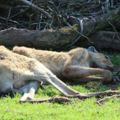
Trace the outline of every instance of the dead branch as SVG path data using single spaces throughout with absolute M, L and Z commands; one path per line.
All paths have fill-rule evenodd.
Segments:
M 90 36 L 90 40 L 93 42 L 94 46 L 95 46 L 100 49 L 104 49 L 102 48 L 107 49 L 109 49 L 120 50 L 120 33 L 118 32 L 104 31 L 100 31 L 98 32 L 97 32 L 94 34 Z M 105 44 L 102 44 L 103 43 Z
M 113 98 L 120 98 L 120 95 L 114 95 L 106 97 L 105 97 L 101 99 L 97 100 L 97 104 L 101 105 L 106 101 Z
M 30 2 L 26 0 L 18 0 L 22 2 L 23 2 L 23 3 L 28 5 L 34 9 L 39 11 L 46 15 L 48 18 L 52 18 L 52 17 L 49 13 L 45 11 L 41 8 L 37 6 L 31 2 Z
M 106 90 L 108 91 L 98 92 L 85 94 L 80 94 L 73 96 L 69 96 L 69 97 L 81 99 L 85 99 L 93 97 L 100 98 L 106 96 L 116 95 L 115 94 L 117 95 L 120 94 L 120 91 L 110 90 Z
M 110 90 L 108 91 L 98 92 L 86 94 L 80 94 L 73 96 L 68 96 L 64 97 L 58 96 L 60 97 L 54 97 L 43 99 L 41 99 L 37 98 L 24 101 L 20 101 L 20 103 L 30 102 L 31 103 L 38 103 L 49 102 L 53 102 L 64 103 L 72 101 L 69 99 L 72 98 L 77 98 L 81 100 L 93 97 L 98 97 L 96 98 L 100 97 L 99 98 L 107 96 L 120 95 L 120 91 L 114 91 Z
M 70 99 L 66 97 L 58 96 L 60 97 L 57 96 L 55 97 L 54 97 L 43 99 L 41 99 L 37 98 L 39 99 L 36 98 L 31 100 L 21 101 L 19 102 L 22 103 L 28 102 L 31 103 L 38 103 L 49 102 L 53 102 L 51 103 L 55 102 L 60 103 L 65 103 L 70 102 Z
M 106 91 L 93 93 L 88 94 L 89 97 L 102 97 L 107 96 L 116 95 L 114 94 L 119 95 L 120 93 L 120 91 L 114 90 L 108 90 Z

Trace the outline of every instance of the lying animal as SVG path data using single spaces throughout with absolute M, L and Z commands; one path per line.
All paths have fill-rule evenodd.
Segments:
M 6 91 L 8 92 L 12 90 L 13 92 L 17 90 L 18 91 L 23 92 L 23 97 L 22 95 L 21 101 L 24 101 L 28 99 L 29 98 L 33 99 L 35 92 L 38 88 L 39 87 L 39 83 L 43 82 L 47 82 L 51 84 L 64 94 L 64 95 L 69 96 L 76 96 L 76 95 L 85 97 L 86 95 L 80 93 L 74 90 L 69 87 L 64 83 L 54 74 L 46 67 L 35 59 L 26 57 L 26 56 L 21 55 L 14 53 L 3 46 L 0 46 L 0 93 L 5 93 Z
M 104 82 L 110 82 L 112 79 L 112 72 L 108 69 L 112 69 L 113 67 L 113 65 L 108 57 L 101 53 L 97 52 L 97 50 L 93 47 L 89 47 L 88 49 L 82 48 L 77 48 L 73 49 L 68 52 L 55 52 L 51 51 L 39 50 L 34 49 L 25 47 L 17 47 L 17 46 L 13 48 L 13 52 L 26 56 L 30 58 L 34 58 L 43 64 L 41 66 L 45 65 L 43 66 L 45 67 L 44 69 L 48 71 L 53 75 L 58 77 L 62 79 L 63 77 L 67 79 L 81 80 L 86 81 L 96 80 L 100 80 Z M 39 83 L 35 82 L 36 83 L 32 82 L 32 85 L 34 85 L 33 90 L 34 92 L 39 88 L 37 87 Z M 53 82 L 62 87 L 55 79 Z M 24 94 L 27 96 L 28 95 L 29 97 L 29 93 Z M 38 68 L 40 72 L 40 67 L 38 67 Z M 42 71 L 44 72 L 43 68 Z M 24 96 L 23 99 L 24 101 Z
M 110 70 L 113 68 L 113 65 L 108 57 L 101 53 L 97 52 L 97 50 L 93 47 L 89 47 L 88 49 L 82 48 L 77 48 L 73 49 L 68 52 L 55 52 L 51 51 L 39 50 L 34 49 L 25 47 L 17 47 L 17 46 L 13 48 L 13 52 L 26 56 L 31 58 L 35 58 L 37 60 L 41 63 L 53 73 L 60 78 L 64 77 L 67 78 L 77 80 L 81 79 L 86 81 L 94 80 L 98 79 L 102 81 L 111 81 L 112 79 L 112 74 Z M 99 77 L 96 77 L 97 76 Z
M 33 58 L 31 58 L 21 55 L 12 52 L 3 46 L 0 46 L 0 92 L 2 93 L 10 91 L 18 91 L 23 92 L 23 97 L 22 95 L 21 101 L 25 101 L 30 98 L 31 99 L 35 98 L 34 97 L 35 92 L 39 87 L 39 83 L 43 82 L 43 83 L 47 82 L 51 84 L 59 90 L 66 96 L 71 96 L 86 97 L 95 96 L 95 94 L 82 94 L 77 91 L 74 90 L 69 87 L 59 79 L 56 75 L 60 76 L 61 74 L 61 78 L 63 76 L 67 78 L 87 78 L 87 76 L 94 75 L 100 74 L 100 77 L 104 82 L 105 80 L 110 81 L 111 79 L 111 72 L 105 69 L 106 68 L 112 68 L 112 64 L 111 64 L 110 60 L 106 59 L 106 58 L 103 54 L 97 53 L 98 58 L 99 57 L 102 56 L 101 64 L 99 61 L 99 65 L 101 65 L 103 69 L 97 68 L 89 68 L 93 63 L 92 64 L 92 59 L 91 55 L 96 53 L 94 50 L 94 52 L 90 51 L 90 47 L 89 50 L 81 48 L 74 49 L 69 52 L 64 53 L 51 52 L 53 54 L 49 56 L 45 60 L 41 62 Z M 52 65 L 51 62 L 55 62 L 55 65 L 56 69 L 50 68 L 52 69 L 48 68 Z M 105 65 L 105 60 L 109 62 L 109 66 L 107 63 Z M 16 51 L 14 50 L 19 48 L 17 47 L 13 49 L 14 52 Z M 28 48 L 26 48 L 27 51 L 31 50 Z M 80 50 L 82 54 L 79 54 Z M 88 55 L 87 56 L 88 52 L 91 56 Z M 48 58 L 52 58 L 49 60 L 48 62 Z M 37 50 L 32 49 L 36 52 Z M 104 57 L 104 62 L 102 61 L 103 59 Z M 54 56 L 54 53 L 57 55 Z M 82 56 L 76 56 L 78 55 L 77 54 Z M 89 59 L 86 57 L 89 56 Z M 85 60 L 90 62 L 84 62 L 86 61 Z M 49 53 L 48 51 L 45 53 Z M 85 53 L 84 55 L 83 57 L 83 53 Z M 94 63 L 96 66 L 97 64 Z M 60 74 L 56 74 L 59 73 L 60 71 Z

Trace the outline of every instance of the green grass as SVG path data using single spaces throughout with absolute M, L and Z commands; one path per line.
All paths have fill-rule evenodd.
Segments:
M 73 102 L 64 104 L 52 103 L 33 104 L 29 103 L 20 104 L 19 101 L 20 95 L 17 94 L 14 98 L 7 97 L 3 98 L 0 99 L 0 120 L 120 120 L 120 99 L 117 98 L 111 99 L 107 101 L 102 105 L 100 105 L 96 104 L 96 98 L 92 98 L 88 99 L 82 101 L 77 99 L 72 99 L 72 101 Z M 82 85 L 71 85 L 71 87 L 81 92 L 89 92 L 102 91 L 107 90 L 112 88 L 116 89 L 120 89 L 120 85 L 104 85 L 98 82 L 92 82 Z M 57 95 L 61 95 L 61 93 L 51 86 L 50 85 L 46 85 L 44 90 L 40 89 L 39 90 L 36 96 L 37 97 L 42 97 L 40 98 L 53 96 Z M 120 64 L 120 55 L 116 54 L 114 54 L 113 56 L 112 54 L 112 59 L 113 63 L 118 64 Z
M 0 101 L 0 119 L 3 120 L 119 120 L 120 118 L 120 112 L 119 114 L 120 108 L 120 100 L 117 99 L 111 100 L 103 105 L 101 106 L 100 106 L 96 104 L 96 100 L 94 98 L 92 99 L 88 99 L 84 101 L 73 100 L 72 103 L 66 104 L 49 103 L 35 104 L 28 104 L 30 103 L 20 104 L 18 103 L 18 99 L 17 97 L 13 99 L 9 98 L 3 99 Z

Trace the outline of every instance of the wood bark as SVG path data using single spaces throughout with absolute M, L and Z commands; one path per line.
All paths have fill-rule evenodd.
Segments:
M 11 28 L 0 31 L 0 44 L 3 45 L 7 46 L 8 47 L 12 47 L 16 45 L 20 46 L 35 47 L 35 48 L 48 49 L 52 48 L 53 49 L 64 49 L 64 46 L 72 42 L 73 39 L 76 35 L 77 34 L 76 31 L 77 28 L 73 28 L 75 27 L 71 28 L 67 28 L 56 30 L 47 30 L 43 31 L 35 30 L 29 30 L 23 29 Z
M 103 49 L 109 49 L 114 50 L 112 49 L 117 50 L 119 50 L 120 52 L 120 33 L 116 32 L 106 31 L 100 31 L 96 33 L 92 35 L 91 34 L 90 41 L 94 43 L 93 44 L 96 48 Z
M 65 49 L 64 46 L 66 46 L 71 43 L 72 43 L 74 38 L 75 38 L 77 34 L 75 29 L 62 29 L 58 31 L 47 31 L 49 30 L 43 31 L 38 31 L 34 30 L 32 31 L 24 29 L 10 28 L 5 30 L 0 31 L 0 44 L 8 47 L 12 47 L 16 45 L 20 46 L 35 47 L 35 48 L 48 49 L 61 50 Z M 93 45 L 97 48 L 101 49 L 105 48 L 106 49 L 112 49 L 120 51 L 120 33 L 116 32 L 106 31 L 100 31 L 94 34 L 89 37 L 91 42 L 91 43 L 86 40 L 79 41 L 78 45 L 82 47 L 84 47 L 88 46 Z

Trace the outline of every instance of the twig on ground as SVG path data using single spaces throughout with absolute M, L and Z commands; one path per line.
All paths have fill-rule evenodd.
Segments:
M 72 96 L 68 96 L 64 97 L 60 96 L 54 97 L 43 99 L 39 98 L 29 99 L 25 101 L 20 101 L 20 103 L 24 103 L 27 102 L 32 103 L 36 103 L 51 102 L 64 103 L 72 101 L 69 99 L 72 98 L 76 98 L 81 99 L 79 100 L 86 99 L 92 97 L 101 97 L 108 96 L 113 95 L 111 96 L 116 95 L 116 96 L 119 95 L 120 97 L 120 91 L 114 91 L 111 90 L 107 91 L 99 92 L 87 94 L 80 94 Z
M 60 96 L 59 97 L 57 96 L 55 97 L 54 97 L 43 99 L 36 98 L 31 100 L 21 101 L 19 102 L 22 103 L 28 102 L 33 103 L 40 103 L 47 102 L 51 102 L 64 103 L 70 102 L 70 99 L 68 97 L 64 97 Z
M 106 90 L 108 91 L 98 92 L 92 93 L 80 95 L 72 96 L 73 97 L 79 98 L 80 99 L 84 99 L 94 97 L 100 98 L 106 96 L 116 95 L 114 94 L 119 95 L 120 93 L 120 91 L 116 90 Z
M 114 95 L 102 98 L 102 99 L 97 100 L 97 104 L 101 105 L 106 101 L 112 98 L 120 98 L 120 94 L 118 95 Z

